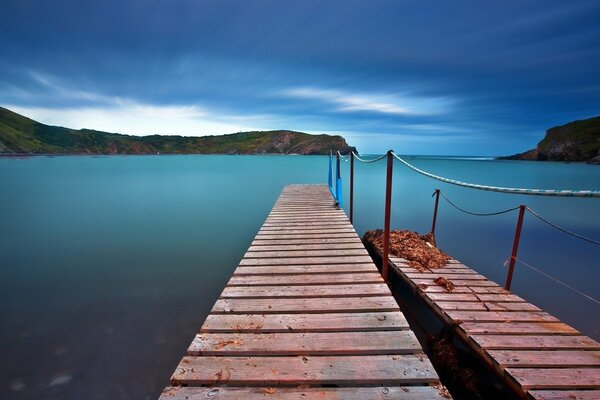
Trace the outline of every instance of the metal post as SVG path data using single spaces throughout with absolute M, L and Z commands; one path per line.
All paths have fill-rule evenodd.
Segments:
M 382 264 L 382 276 L 384 281 L 387 282 L 388 280 L 389 247 L 390 235 L 391 200 L 392 188 L 393 159 L 392 149 L 387 152 L 387 162 L 386 185 L 385 205 L 384 226 L 383 251 Z
M 330 149 L 329 160 L 328 181 L 329 187 L 333 195 L 333 188 L 332 169 L 332 152 Z
M 354 179 L 354 153 L 350 152 L 350 181 L 349 185 L 350 193 L 349 217 L 350 222 L 352 225 L 353 221 L 353 201 Z
M 336 155 L 336 170 L 337 168 L 336 177 L 336 199 L 341 209 L 343 207 L 342 194 L 341 170 L 340 169 L 340 155 L 339 150 Z
M 440 191 L 439 189 L 436 189 L 433 195 L 435 196 L 435 201 L 433 217 L 431 232 L 432 235 L 435 240 L 435 231 L 437 218 L 438 208 L 439 201 Z
M 505 286 L 505 290 L 510 290 L 514 268 L 517 256 L 520 238 L 522 227 L 524 215 L 526 209 L 526 205 L 520 205 L 519 209 L 519 213 L 517 226 L 515 234 L 512 252 L 509 265 L 509 269 Z

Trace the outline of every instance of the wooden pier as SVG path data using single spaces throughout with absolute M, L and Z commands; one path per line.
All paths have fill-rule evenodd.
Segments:
M 171 378 L 171 384 L 162 394 L 161 399 L 326 399 L 448 399 L 436 373 L 383 280 L 343 211 L 337 208 L 327 186 L 293 185 L 286 187 L 198 333 Z
M 419 270 L 409 266 L 407 260 L 390 256 L 391 266 L 401 280 L 411 288 L 447 326 L 453 325 L 457 336 L 513 389 L 516 394 L 525 399 L 554 400 L 600 400 L 600 344 L 549 314 L 508 291 L 457 261 L 452 260 L 442 268 Z M 433 282 L 440 276 L 452 282 L 455 287 L 451 292 Z M 599 318 L 592 314 L 589 318 Z

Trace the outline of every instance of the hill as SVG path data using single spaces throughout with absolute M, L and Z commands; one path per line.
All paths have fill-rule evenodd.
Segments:
M 529 160 L 552 161 L 563 161 L 586 162 L 594 164 L 600 164 L 600 116 L 593 118 L 571 122 L 564 125 L 551 128 L 546 131 L 546 135 L 538 144 L 536 148 L 519 154 L 499 158 L 503 159 Z
M 158 154 L 328 154 L 330 150 L 346 153 L 354 149 L 348 145 L 343 137 L 330 135 L 316 135 L 286 130 L 244 132 L 226 135 L 195 137 L 153 135 L 147 136 L 134 136 L 83 129 L 79 130 L 45 125 L 4 108 L 0 107 L 0 154 Z

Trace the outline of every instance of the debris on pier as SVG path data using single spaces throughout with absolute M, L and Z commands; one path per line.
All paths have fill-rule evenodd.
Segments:
M 441 268 L 450 260 L 450 257 L 435 246 L 435 240 L 431 234 L 423 235 L 407 230 L 394 230 L 390 232 L 390 253 L 398 257 L 408 260 L 408 265 L 422 272 L 426 270 Z M 377 229 L 368 231 L 363 235 L 363 243 L 373 244 L 381 250 L 383 247 L 383 230 Z

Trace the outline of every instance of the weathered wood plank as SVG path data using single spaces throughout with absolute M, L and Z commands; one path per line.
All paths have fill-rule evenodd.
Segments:
M 568 350 L 525 350 L 519 349 L 517 350 L 489 350 L 488 352 L 501 367 L 519 367 L 530 368 L 535 367 L 539 368 L 556 367 L 596 367 L 600 366 L 600 352 L 596 351 Z M 600 376 L 600 369 L 597 371 Z
M 266 235 L 260 234 L 260 233 L 256 235 L 255 240 L 259 240 L 263 241 L 268 240 L 286 240 L 290 239 L 303 240 L 305 241 L 310 240 L 326 239 L 331 240 L 348 239 L 356 240 L 357 236 L 355 232 L 348 232 L 344 233 L 334 233 L 336 234 L 328 233 L 310 234 L 310 235 L 282 233 L 273 235 L 268 234 Z
M 441 301 L 436 301 L 436 305 L 445 311 L 454 310 L 472 310 L 485 311 L 489 310 L 494 311 L 541 311 L 539 308 L 532 304 L 524 302 L 483 302 L 479 301 L 475 302 L 463 302 Z
M 272 238 L 266 239 L 254 239 L 251 245 L 258 248 L 262 247 L 279 246 L 295 246 L 314 245 L 325 246 L 330 245 L 334 246 L 347 244 L 356 245 L 362 244 L 356 235 L 349 235 L 346 237 L 336 237 L 318 238 L 312 237 L 296 239 L 276 239 Z
M 337 273 L 321 274 L 265 275 L 233 275 L 229 280 L 226 286 L 264 286 L 268 285 L 273 286 L 310 285 L 334 285 L 365 283 L 384 283 L 378 272 L 364 272 L 359 274 L 341 274 Z
M 600 372 L 598 368 L 548 368 L 544 369 L 538 368 L 506 368 L 506 372 L 514 379 L 525 389 L 600 389 Z
M 407 330 L 403 331 L 348 332 L 338 333 L 325 333 L 321 332 L 303 333 L 274 333 L 266 334 L 244 333 L 202 333 L 197 335 L 188 349 L 188 355 L 227 356 L 271 356 L 314 355 L 379 355 L 423 353 L 420 345 L 412 331 Z
M 167 387 L 158 400 L 203 400 L 210 398 L 217 400 L 223 399 L 232 400 L 307 400 L 311 399 L 330 400 L 425 400 L 446 400 L 435 387 L 427 386 L 388 386 L 384 387 L 379 386 L 369 387 L 311 388 L 261 387 L 250 388 L 222 387 Z M 589 400 L 592 398 L 586 398 L 582 400 Z
M 348 297 L 321 299 L 317 298 L 281 299 L 218 299 L 213 308 L 211 313 L 242 313 L 246 314 L 259 313 L 305 313 L 358 312 L 399 311 L 399 307 L 393 297 L 389 296 L 372 297 Z
M 481 293 L 483 294 L 465 293 L 428 293 L 427 296 L 435 301 L 451 301 L 456 302 L 465 301 L 470 302 L 477 301 L 481 301 L 485 302 L 489 301 L 498 302 L 524 302 L 524 300 L 517 296 L 512 294 L 489 294 Z
M 560 322 L 557 318 L 547 313 L 539 311 L 535 312 L 509 311 L 472 311 L 450 310 L 446 312 L 452 319 L 468 322 L 472 321 L 477 322 L 556 322 Z
M 381 275 L 377 272 L 362 272 L 364 273 L 346 274 L 305 274 L 283 275 L 233 275 L 226 286 L 256 286 L 275 285 L 279 286 L 302 285 L 321 285 L 344 284 L 371 283 L 384 283 Z
M 316 250 L 295 250 L 273 251 L 249 251 L 244 255 L 244 259 L 257 258 L 285 258 L 308 257 L 342 257 L 358 255 L 359 256 L 368 256 L 366 249 L 355 248 L 351 249 L 338 249 Z
M 481 347 L 488 350 L 509 349 L 533 350 L 538 349 L 549 349 L 572 350 L 576 349 L 585 350 L 600 350 L 600 344 L 589 337 L 583 336 L 565 336 L 543 335 L 472 335 L 472 339 Z
M 429 361 L 423 355 L 410 355 L 376 356 L 346 356 L 258 357 L 199 357 L 187 356 L 182 359 L 171 379 L 172 384 L 203 385 L 285 385 L 289 386 L 326 384 L 349 385 L 427 384 L 436 382 L 438 378 Z
M 459 325 L 463 330 L 469 334 L 521 334 L 525 335 L 538 334 L 576 335 L 580 333 L 570 326 L 563 323 L 551 322 L 534 323 L 528 322 L 487 323 L 471 322 L 465 322 Z
M 265 221 L 261 228 L 274 230 L 281 229 L 327 229 L 348 228 L 353 229 L 347 220 L 331 220 L 316 221 L 315 222 L 309 221 L 299 221 L 295 222 L 287 221 L 283 221 L 279 222 L 275 221 Z
M 408 322 L 400 312 L 382 312 L 366 313 L 291 314 L 240 315 L 236 314 L 209 314 L 200 332 L 248 332 L 265 333 L 288 332 L 337 332 L 360 331 L 403 330 L 409 329 Z
M 451 280 L 457 279 L 462 280 L 488 280 L 484 276 L 477 274 L 468 273 L 460 274 L 455 274 L 437 273 L 437 270 L 436 273 L 416 272 L 412 273 L 405 273 L 410 278 L 433 279 L 440 277 L 444 277 Z
M 249 247 L 248 252 L 260 252 L 283 251 L 291 251 L 314 250 L 330 250 L 353 249 L 359 249 L 366 250 L 360 241 L 354 241 L 347 243 L 341 243 L 331 242 L 320 244 L 283 244 L 257 245 L 253 244 Z
M 445 288 L 437 285 L 425 286 L 421 285 L 420 288 L 422 290 L 426 293 L 449 293 L 447 292 L 456 293 L 495 294 L 507 294 L 511 293 L 500 287 L 492 286 L 456 286 L 453 290 L 449 291 Z
M 451 279 L 455 287 L 463 286 L 474 287 L 500 287 L 496 283 L 486 280 L 467 280 Z M 423 284 L 430 286 L 436 286 L 435 281 L 434 283 L 434 278 L 410 278 L 410 281 L 416 285 Z
M 345 273 L 355 273 L 372 272 L 376 271 L 376 267 L 374 265 L 364 264 L 328 264 L 324 265 L 300 265 L 266 266 L 239 266 L 234 272 L 235 275 L 262 275 L 285 274 L 311 274 L 334 273 L 338 274 Z
M 254 265 L 300 265 L 323 264 L 366 263 L 372 261 L 370 256 L 362 256 L 358 255 L 356 256 L 319 257 L 306 257 L 284 258 L 247 259 L 242 259 L 239 265 L 245 266 Z
M 324 298 L 335 297 L 378 296 L 385 295 L 389 295 L 389 288 L 384 284 L 358 284 L 356 285 L 320 285 L 298 286 L 238 286 L 226 287 L 221 294 L 221 298 L 265 298 L 269 297 L 273 298 L 298 297 L 320 297 Z

